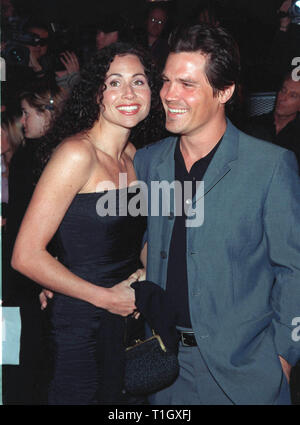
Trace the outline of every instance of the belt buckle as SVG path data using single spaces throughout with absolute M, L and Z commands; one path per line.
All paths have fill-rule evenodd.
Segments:
M 188 347 L 191 345 L 187 343 L 185 343 L 186 336 L 184 335 L 194 335 L 194 333 L 192 332 L 182 332 L 181 335 L 181 342 L 183 346 Z

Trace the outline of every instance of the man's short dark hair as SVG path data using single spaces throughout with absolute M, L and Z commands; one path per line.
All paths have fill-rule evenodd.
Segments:
M 170 34 L 169 41 L 170 53 L 191 52 L 199 52 L 207 57 L 205 68 L 205 72 L 208 80 L 213 90 L 215 96 L 218 92 L 238 82 L 240 67 L 240 58 L 239 49 L 233 37 L 222 27 L 203 23 L 191 26 L 184 25 L 177 28 Z

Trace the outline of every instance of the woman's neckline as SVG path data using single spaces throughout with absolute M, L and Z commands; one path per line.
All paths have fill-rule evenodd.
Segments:
M 105 190 L 94 192 L 86 192 L 78 193 L 74 196 L 91 195 L 96 195 L 103 194 L 109 192 L 125 190 L 128 190 L 130 188 L 134 188 L 139 186 L 138 184 L 134 184 L 136 185 L 126 186 L 121 188 L 117 188 L 113 189 Z

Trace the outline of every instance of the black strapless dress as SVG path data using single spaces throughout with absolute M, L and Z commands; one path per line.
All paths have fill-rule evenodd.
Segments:
M 64 404 L 78 405 L 95 404 L 122 404 L 127 402 L 122 390 L 123 374 L 125 318 L 114 314 L 81 300 L 56 293 L 50 303 L 51 328 L 50 341 L 53 348 L 53 375 L 50 386 L 49 397 L 49 404 L 55 405 Z M 97 203 L 105 192 L 77 194 L 64 217 L 56 235 L 61 252 L 60 261 L 73 273 L 90 282 L 103 287 L 110 287 L 125 279 L 140 266 L 139 258 L 143 236 L 146 226 L 146 218 L 141 216 L 134 217 L 119 211 L 119 200 L 126 207 L 133 195 L 126 188 L 113 191 L 116 196 L 116 215 L 102 217 L 97 214 Z

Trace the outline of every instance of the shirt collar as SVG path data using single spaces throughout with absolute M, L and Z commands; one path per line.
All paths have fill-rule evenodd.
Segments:
M 214 147 L 205 157 L 201 158 L 194 163 L 192 167 L 193 167 L 199 163 L 202 162 L 207 162 L 209 163 L 216 152 L 222 141 L 223 137 L 223 135 L 220 140 L 218 142 Z M 174 160 L 179 163 L 185 167 L 185 164 L 184 159 L 181 152 L 180 145 L 180 137 L 178 137 L 174 153 Z

